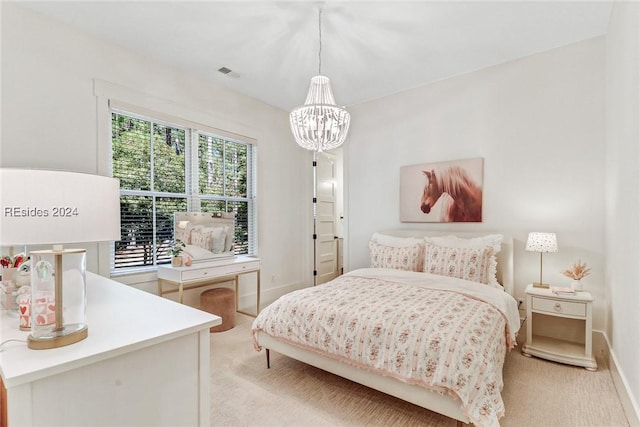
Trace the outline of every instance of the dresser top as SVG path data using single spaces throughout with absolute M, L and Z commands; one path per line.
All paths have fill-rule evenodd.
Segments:
M 78 343 L 53 349 L 41 350 L 28 350 L 26 342 L 7 342 L 0 353 L 0 373 L 7 388 L 33 381 L 163 342 L 222 324 L 220 317 L 152 294 L 92 273 L 87 272 L 87 302 L 86 317 L 88 328 L 88 337 Z M 10 317 L 6 311 L 1 311 L 0 342 L 12 339 L 26 341 L 29 333 L 18 329 L 18 317 Z

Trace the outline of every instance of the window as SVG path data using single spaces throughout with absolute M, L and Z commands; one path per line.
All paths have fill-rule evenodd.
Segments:
M 253 180 L 255 147 L 250 143 L 190 127 L 185 127 L 119 110 L 111 109 L 112 156 L 113 176 L 120 179 L 121 207 L 121 240 L 114 244 L 111 269 L 112 273 L 124 272 L 169 262 L 168 248 L 173 238 L 173 215 L 175 211 L 234 212 L 236 218 L 235 253 L 254 255 L 255 251 L 255 201 Z

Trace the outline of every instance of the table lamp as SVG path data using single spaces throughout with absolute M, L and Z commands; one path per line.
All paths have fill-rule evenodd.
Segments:
M 31 252 L 31 332 L 28 338 L 28 347 L 32 349 L 46 349 L 55 348 L 79 342 L 88 336 L 88 327 L 86 323 L 86 249 L 64 249 L 62 243 L 72 243 L 120 240 L 120 220 L 119 181 L 113 178 L 96 175 L 64 171 L 17 169 L 0 169 L 0 246 L 53 244 L 53 250 L 39 250 Z
M 539 282 L 533 284 L 534 287 L 545 288 L 549 288 L 549 284 L 544 284 L 542 280 L 542 254 L 545 252 L 558 252 L 556 233 L 529 232 L 525 250 L 528 251 L 540 252 L 540 277 Z

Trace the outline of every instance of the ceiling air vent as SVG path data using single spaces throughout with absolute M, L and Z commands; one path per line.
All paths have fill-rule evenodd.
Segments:
M 230 78 L 239 78 L 240 76 L 240 74 L 226 67 L 222 67 L 217 70 L 217 71 L 221 73 Z

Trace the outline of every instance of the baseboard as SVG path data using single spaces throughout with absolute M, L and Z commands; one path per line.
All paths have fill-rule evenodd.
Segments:
M 598 359 L 598 361 L 602 360 L 609 366 L 610 351 L 608 345 L 604 332 L 595 330 L 592 333 L 592 348 L 594 356 Z
M 261 309 L 269 305 L 282 296 L 293 291 L 307 287 L 299 283 L 294 283 L 292 284 L 288 284 L 274 288 L 266 289 L 261 289 L 260 309 Z M 242 294 L 238 302 L 240 308 L 252 312 L 255 310 L 256 296 L 255 292 L 251 292 L 246 294 Z
M 157 275 L 154 271 L 145 273 L 117 276 L 112 279 L 150 293 L 157 294 Z M 261 295 L 260 308 L 263 308 L 272 303 L 281 296 L 293 291 L 307 287 L 304 283 L 294 283 L 280 286 L 275 288 L 265 289 L 261 288 Z M 239 309 L 254 313 L 256 305 L 256 300 L 255 283 L 247 287 L 242 287 L 238 303 Z M 199 294 L 208 288 L 198 288 L 196 293 L 185 289 L 184 302 L 188 305 L 196 307 L 199 305 Z M 214 284 L 210 287 L 219 287 L 223 286 L 232 287 L 232 282 Z M 177 300 L 177 293 L 173 292 L 164 296 L 169 299 Z
M 619 368 L 619 364 L 615 355 L 612 351 L 610 343 L 606 334 L 601 331 L 593 331 L 594 345 L 594 353 L 602 358 L 607 365 L 612 378 L 613 382 L 627 418 L 631 427 L 640 427 L 640 408 L 634 399 L 625 376 Z

